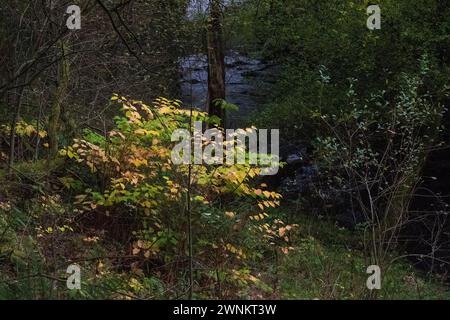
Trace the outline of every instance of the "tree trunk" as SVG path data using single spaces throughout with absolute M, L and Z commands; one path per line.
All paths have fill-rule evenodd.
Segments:
M 210 16 L 208 20 L 207 33 L 207 46 L 208 68 L 208 96 L 207 109 L 210 116 L 216 116 L 220 118 L 222 122 L 222 126 L 226 129 L 226 116 L 225 109 L 222 108 L 222 101 L 225 100 L 225 60 L 222 35 L 222 14 L 223 0 L 210 0 Z
M 61 40 L 61 52 L 62 56 L 59 73 L 59 80 L 58 85 L 56 89 L 55 96 L 51 109 L 51 113 L 49 121 L 48 130 L 50 152 L 49 157 L 53 158 L 57 155 L 58 151 L 58 139 L 57 139 L 60 120 L 61 108 L 62 100 L 66 94 L 69 80 L 69 62 L 67 56 L 67 48 L 65 43 Z
M 15 147 L 16 133 L 15 129 L 20 117 L 21 108 L 24 88 L 23 86 L 16 90 L 15 91 L 15 97 L 13 95 L 13 99 L 15 98 L 16 104 L 16 108 L 11 122 L 10 135 L 9 141 L 10 145 L 8 164 L 8 173 L 11 173 L 12 166 L 14 165 L 15 155 Z

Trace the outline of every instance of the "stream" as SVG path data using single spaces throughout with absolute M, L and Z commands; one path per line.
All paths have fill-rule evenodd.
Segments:
M 226 101 L 238 106 L 240 110 L 228 112 L 228 121 L 230 129 L 245 126 L 245 119 L 253 113 L 261 111 L 267 102 L 271 87 L 276 81 L 279 70 L 277 66 L 265 63 L 259 60 L 250 58 L 233 51 L 225 57 L 226 73 Z M 316 166 L 309 162 L 307 148 L 300 146 L 293 146 L 283 142 L 281 136 L 280 155 L 282 161 L 287 163 L 284 169 L 271 179 L 270 184 L 286 196 L 294 198 L 301 194 L 307 194 L 311 190 L 316 173 Z M 208 86 L 207 57 L 203 55 L 191 55 L 180 60 L 180 79 L 179 83 L 181 98 L 187 108 L 191 106 L 206 111 L 207 90 Z
M 251 113 L 261 111 L 267 100 L 271 85 L 275 82 L 278 71 L 277 67 L 273 65 L 267 64 L 259 60 L 250 58 L 233 51 L 232 51 L 225 57 L 226 73 L 226 101 L 239 107 L 238 111 L 230 111 L 228 117 L 229 128 L 236 128 L 242 125 L 244 118 L 250 115 Z M 206 111 L 206 104 L 208 84 L 207 57 L 199 54 L 185 57 L 180 61 L 180 73 L 181 77 L 179 84 L 182 101 L 188 106 L 192 106 L 204 111 Z

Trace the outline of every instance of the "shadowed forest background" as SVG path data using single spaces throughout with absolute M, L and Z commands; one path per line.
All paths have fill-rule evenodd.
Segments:
M 0 3 L 0 299 L 449 299 L 450 243 L 450 115 L 450 3 L 446 0 L 229 0 L 7 0 Z M 208 127 L 280 129 L 281 168 L 276 176 L 261 176 L 261 167 L 248 164 L 222 165 L 175 165 L 171 160 L 171 132 L 182 127 L 191 131 L 193 121 L 204 121 Z M 366 285 L 368 266 L 379 265 L 382 277 L 381 290 L 369 290 Z M 381 6 L 381 30 L 370 30 L 366 27 L 368 5 Z M 67 289 L 68 266 L 76 263 L 81 268 L 81 290 Z M 66 25 L 69 5 L 81 7 L 81 30 L 70 30 Z

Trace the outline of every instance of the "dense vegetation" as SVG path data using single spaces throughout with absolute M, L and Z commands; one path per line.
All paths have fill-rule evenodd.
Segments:
M 210 1 L 213 9 L 204 11 L 200 2 L 184 0 L 117 0 L 43 1 L 10 0 L 0 6 L 0 299 L 151 299 L 178 298 L 213 299 L 221 298 L 280 299 L 450 299 L 447 285 L 450 245 L 450 226 L 447 220 L 450 185 L 447 179 L 449 170 L 450 6 L 447 0 L 325 0 L 272 0 Z M 244 115 L 247 133 L 257 128 L 280 129 L 281 167 L 276 177 L 263 176 L 263 164 L 226 164 L 176 165 L 170 155 L 177 142 L 170 138 L 176 129 L 193 130 L 193 122 L 202 120 L 207 128 L 227 129 L 226 113 L 238 112 L 240 107 L 223 101 L 221 49 L 263 61 L 276 69 L 263 111 Z M 206 112 L 182 103 L 179 85 L 180 59 L 193 54 L 208 55 L 208 103 Z M 68 30 L 66 8 L 75 3 L 82 8 L 82 29 Z M 366 269 L 373 264 L 382 269 L 382 289 L 368 291 Z M 382 15 L 381 30 L 371 30 L 366 27 L 368 5 L 379 4 Z M 73 263 L 81 268 L 81 290 L 68 290 L 66 269 Z M 254 156 L 246 148 L 245 159 Z

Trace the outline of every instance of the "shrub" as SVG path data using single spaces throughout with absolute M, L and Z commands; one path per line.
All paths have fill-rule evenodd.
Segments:
M 187 267 L 189 225 L 195 233 L 194 264 L 204 266 L 197 279 L 201 285 L 208 286 L 211 282 L 220 283 L 226 272 L 231 280 L 233 274 L 244 268 L 247 260 L 261 258 L 251 250 L 253 246 L 265 243 L 267 249 L 274 245 L 286 254 L 289 250 L 289 231 L 295 226 L 287 225 L 271 213 L 279 205 L 280 195 L 267 189 L 265 184 L 258 185 L 257 178 L 262 170 L 258 167 L 247 164 L 225 165 L 173 165 L 170 152 L 175 144 L 171 141 L 171 134 L 175 129 L 188 128 L 195 121 L 215 122 L 202 112 L 180 109 L 180 102 L 159 98 L 152 107 L 141 102 L 114 95 L 112 99 L 120 102 L 124 116 L 115 118 L 116 126 L 106 137 L 91 133 L 83 139 L 76 139 L 72 145 L 59 152 L 76 162 L 81 168 L 85 167 L 98 177 L 99 184 L 88 188 L 76 196 L 77 202 L 85 211 L 104 211 L 112 215 L 122 215 L 128 211 L 141 226 L 134 230 L 130 250 L 133 255 L 143 257 L 141 263 L 134 266 L 135 271 L 142 274 L 145 263 L 174 264 Z M 249 276 L 239 278 L 249 284 L 259 284 L 248 272 L 243 272 Z M 169 278 L 174 275 L 165 275 Z

